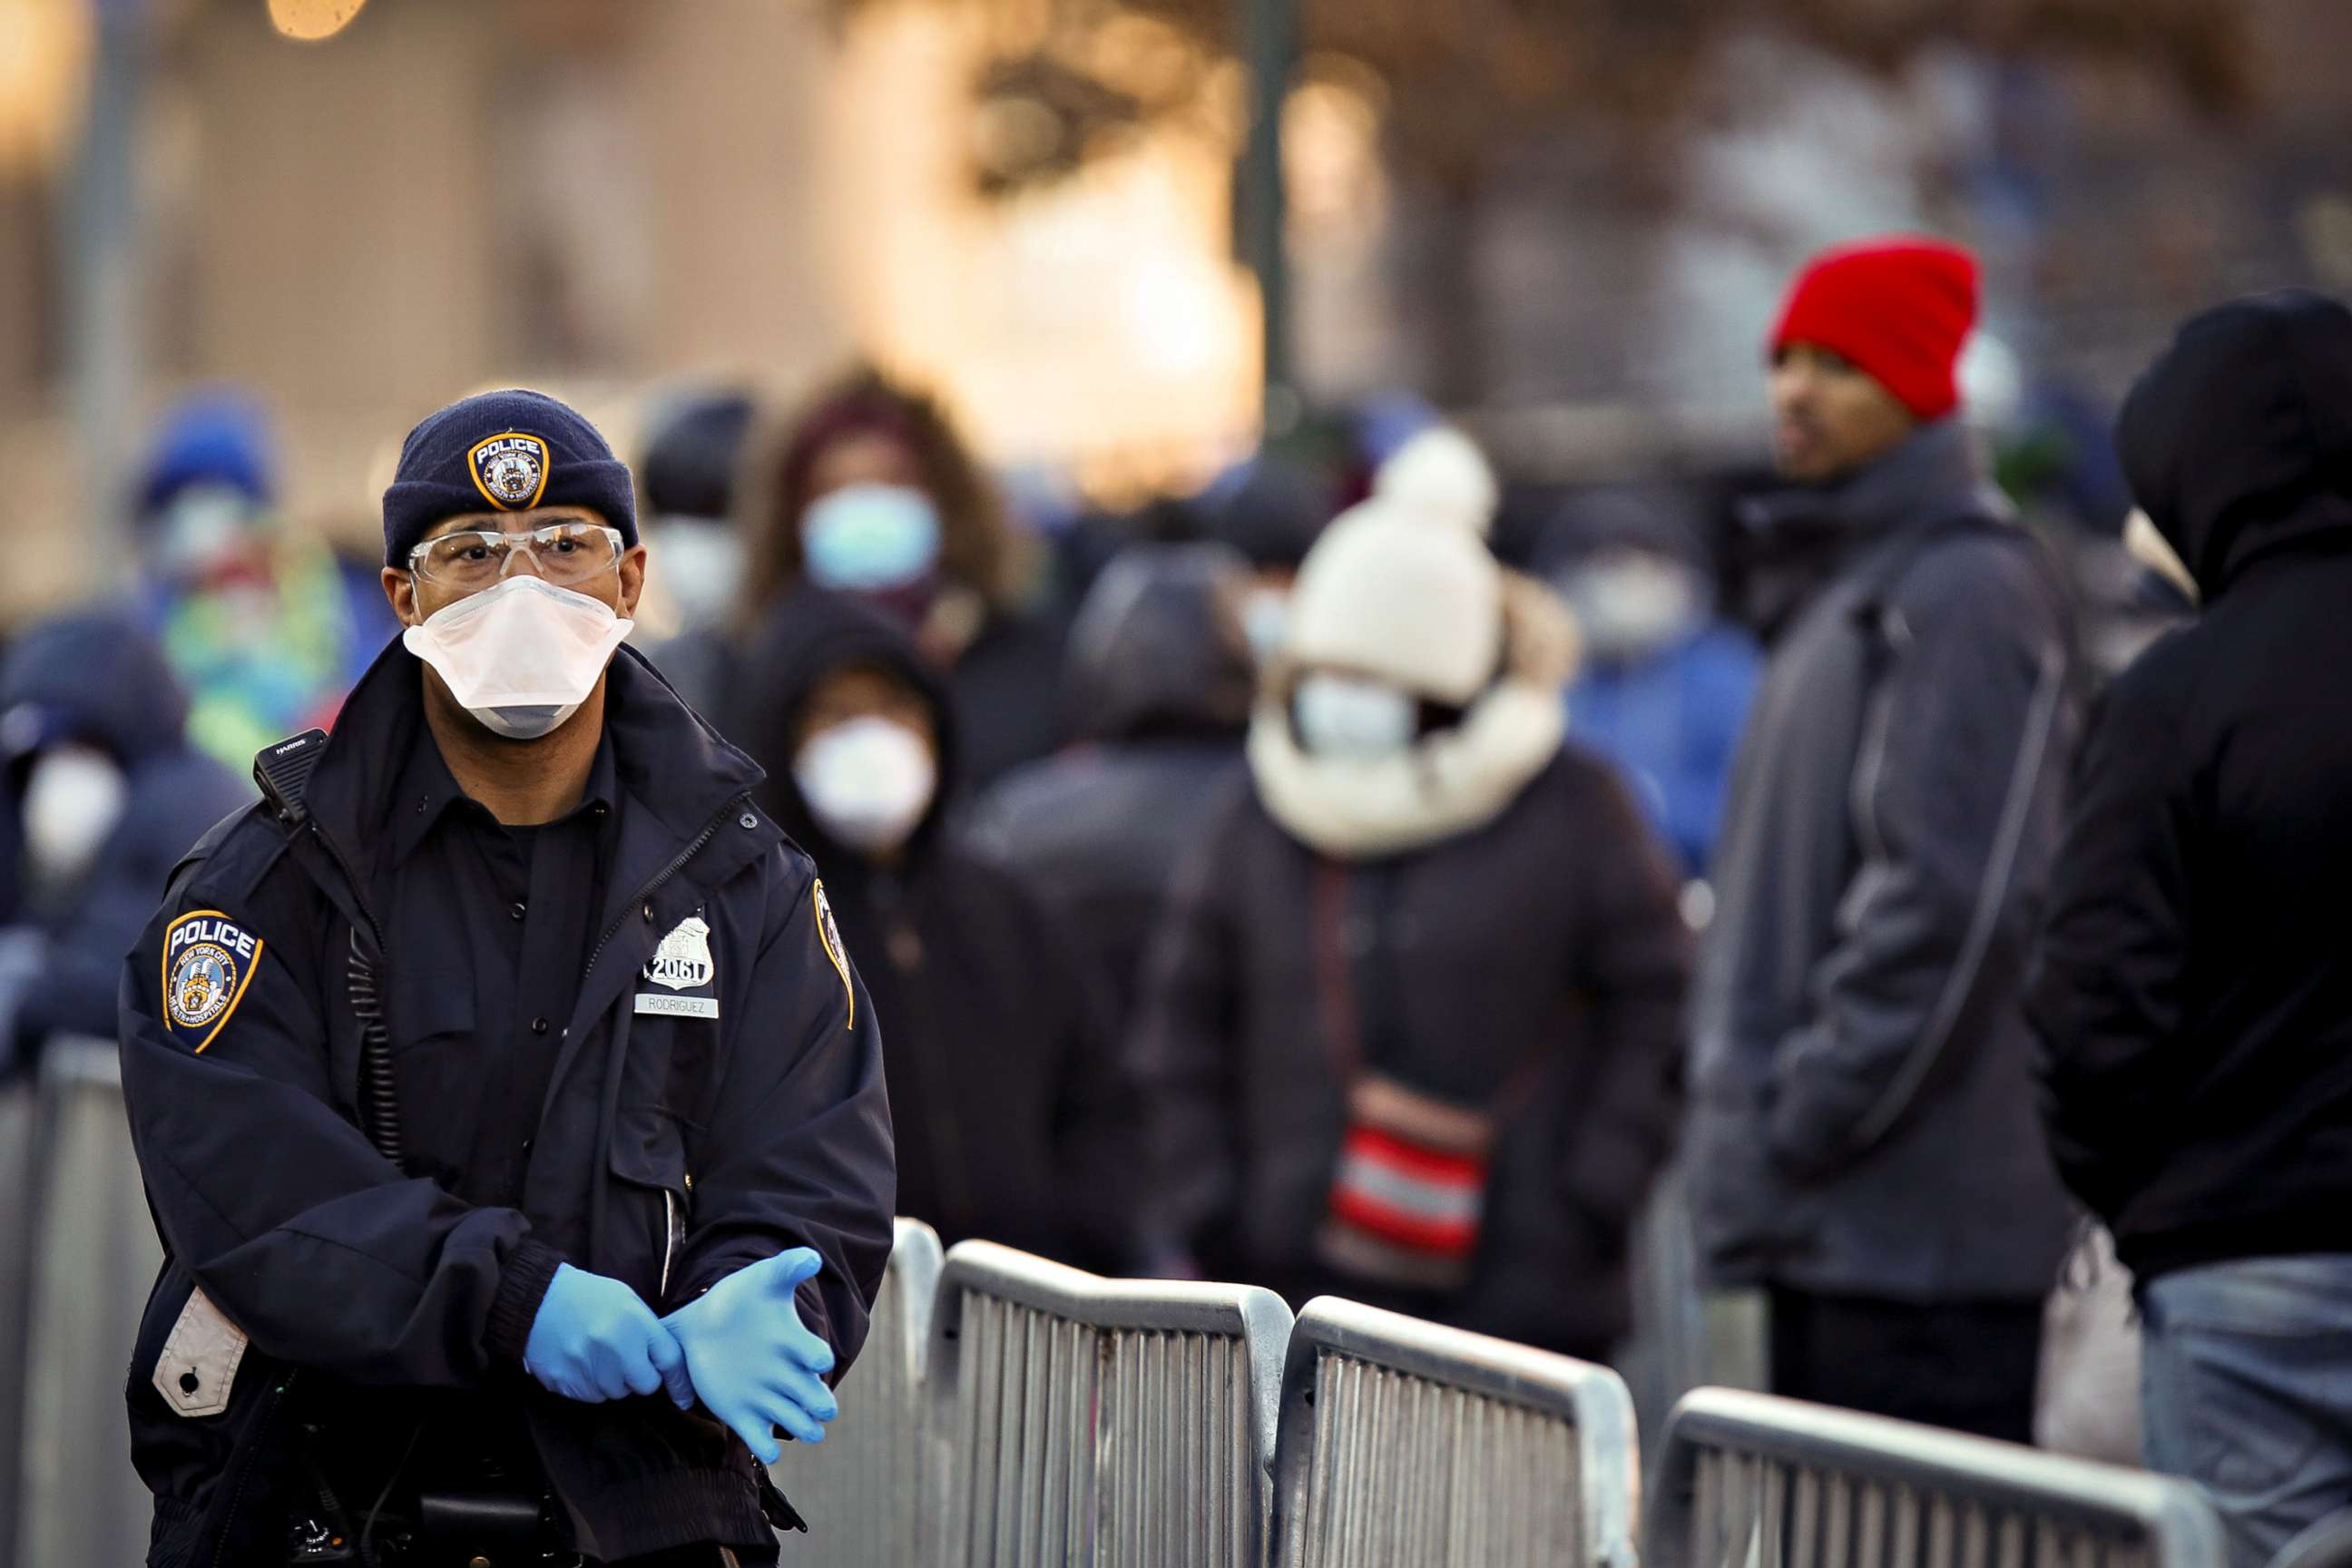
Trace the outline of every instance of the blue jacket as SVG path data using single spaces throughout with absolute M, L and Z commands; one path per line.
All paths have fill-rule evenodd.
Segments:
M 1625 663 L 1589 660 L 1568 695 L 1570 731 L 1623 770 L 1653 820 L 1676 849 L 1686 875 L 1705 876 L 1711 863 L 1731 766 L 1760 671 L 1760 658 L 1751 639 L 1728 623 L 1713 623 L 1647 658 Z
M 749 799 L 761 772 L 679 702 L 637 655 L 624 648 L 611 665 L 605 721 L 624 802 L 593 948 L 536 1128 L 520 1207 L 472 1207 L 394 1163 L 361 1130 L 365 1016 L 380 1013 L 393 1068 L 423 1039 L 471 1027 L 471 997 L 439 982 L 457 921 L 383 931 L 370 897 L 401 801 L 391 789 L 411 748 L 425 743 L 417 661 L 394 642 L 354 692 L 303 792 L 299 815 L 263 805 L 222 825 L 182 869 L 121 975 L 121 1037 L 131 1126 L 166 1254 L 135 1348 L 128 1398 L 135 1462 L 158 1500 L 152 1563 L 250 1560 L 283 1546 L 244 1534 L 301 1498 L 297 1442 L 304 1423 L 388 1423 L 434 1391 L 467 1390 L 519 1407 L 583 1552 L 620 1559 L 694 1539 L 757 1543 L 791 1514 L 741 1443 L 719 1424 L 653 1398 L 585 1406 L 547 1394 L 521 1372 L 522 1346 L 560 1262 L 624 1280 L 662 1312 L 750 1263 L 804 1244 L 824 1258 L 799 1307 L 846 1370 L 860 1346 L 888 1247 L 894 1183 L 890 1130 L 874 1013 L 832 930 L 810 862 Z M 195 1288 L 251 1340 L 219 1415 L 181 1415 L 150 1379 Z M 638 974 L 683 921 L 706 922 L 712 1017 L 637 1010 Z

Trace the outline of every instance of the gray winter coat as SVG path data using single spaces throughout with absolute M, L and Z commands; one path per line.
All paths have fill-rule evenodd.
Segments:
M 1966 430 L 1949 421 L 1931 426 L 1837 489 L 1812 494 L 1801 525 L 1835 531 L 1840 566 L 1781 637 L 1748 722 L 1717 866 L 1718 910 L 1701 963 L 1694 1015 L 1689 1162 L 1703 1262 L 1714 1280 L 1921 1302 L 2032 1300 L 2047 1291 L 2064 1247 L 2068 1211 L 2037 1130 L 2019 994 L 2023 957 L 2057 837 L 2065 758 L 2077 720 L 2070 686 L 2070 611 L 2055 569 L 1985 481 Z

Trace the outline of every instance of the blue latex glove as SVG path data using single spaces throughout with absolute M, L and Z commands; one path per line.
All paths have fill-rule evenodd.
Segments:
M 800 1321 L 794 1293 L 797 1286 L 819 1274 L 823 1261 L 814 1250 L 802 1247 L 750 1266 L 719 1282 L 699 1298 L 661 1320 L 682 1347 L 693 1387 L 710 1414 L 739 1435 L 763 1464 L 774 1464 L 782 1453 L 773 1429 L 781 1426 L 800 1442 L 822 1443 L 824 1426 L 838 1414 L 837 1402 L 820 1378 L 835 1365 L 831 1348 Z
M 630 1286 L 562 1264 L 551 1280 L 526 1340 L 525 1369 L 550 1391 L 578 1402 L 596 1403 L 653 1394 L 667 1386 L 682 1409 L 691 1405 L 684 1352 L 675 1338 Z

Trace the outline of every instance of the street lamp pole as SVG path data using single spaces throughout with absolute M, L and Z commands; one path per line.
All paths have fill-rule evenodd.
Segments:
M 127 543 L 122 485 L 125 467 L 140 414 L 146 305 L 138 209 L 136 162 L 147 45 L 145 0 L 97 0 L 86 118 L 71 167 L 68 221 L 65 226 L 67 312 L 64 348 L 85 524 Z M 111 552 L 118 561 L 129 559 L 127 549 Z
M 1265 418 L 1268 434 L 1279 434 L 1296 421 L 1300 409 L 1291 331 L 1289 275 L 1285 247 L 1286 204 L 1281 132 L 1282 108 L 1297 65 L 1299 47 L 1297 0 L 1240 0 L 1243 15 L 1243 55 L 1249 77 L 1249 133 L 1240 172 L 1238 224 L 1244 255 L 1256 280 L 1262 306 L 1262 356 Z

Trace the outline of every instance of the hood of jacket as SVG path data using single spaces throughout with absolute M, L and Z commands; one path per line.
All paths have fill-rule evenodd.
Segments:
M 906 851 L 911 864 L 927 860 L 956 788 L 957 732 L 954 711 L 945 683 L 903 632 L 878 614 L 849 598 L 803 584 L 789 592 L 770 614 L 751 648 L 737 729 L 768 772 L 757 798 L 832 879 L 844 879 L 864 862 L 861 854 L 842 845 L 817 825 L 793 777 L 794 739 L 803 714 L 818 683 L 831 672 L 851 666 L 879 668 L 907 682 L 929 708 L 938 745 L 937 783 L 931 805 L 909 838 Z
M 1247 721 L 1255 690 L 1255 668 L 1240 619 L 1240 598 L 1246 586 L 1246 564 L 1237 553 L 1221 544 L 1135 545 L 1108 563 L 1087 594 L 1070 636 L 1066 679 L 1074 731 L 1086 739 L 1114 743 L 1162 736 L 1238 737 Z
M 70 615 L 37 625 L 24 634 L 0 662 L 0 742 L 12 755 L 62 738 L 79 739 L 100 745 L 126 769 L 184 748 L 188 700 L 154 640 L 122 612 L 98 610 Z
M 2117 447 L 2135 498 L 2196 579 L 2205 599 L 2217 597 L 2256 560 L 2278 550 L 2330 536 L 2352 543 L 2352 311 L 2337 301 L 2305 290 L 2283 290 L 2232 301 L 2191 318 L 2132 388 L 2117 421 Z

